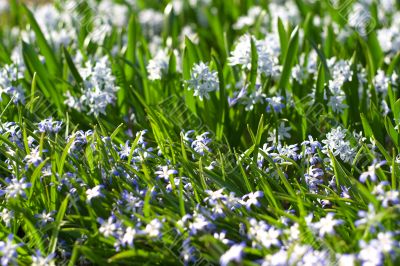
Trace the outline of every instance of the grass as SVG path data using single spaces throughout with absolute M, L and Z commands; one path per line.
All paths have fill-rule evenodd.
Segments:
M 398 80 L 391 76 L 399 71 L 399 51 L 385 51 L 379 32 L 394 23 L 399 5 L 388 11 L 374 2 L 366 8 L 377 24 L 366 36 L 350 27 L 349 12 L 331 7 L 328 1 L 290 1 L 293 7 L 249 0 L 201 1 L 196 6 L 185 0 L 181 11 L 166 1 L 137 1 L 136 6 L 124 1 L 114 1 L 107 7 L 83 1 L 69 9 L 56 0 L 54 14 L 57 23 L 45 27 L 39 6 L 34 8 L 13 0 L 8 13 L 3 13 L 0 29 L 0 87 L 2 91 L 0 106 L 1 131 L 0 140 L 0 251 L 2 264 L 31 265 L 39 252 L 49 265 L 126 265 L 131 264 L 188 265 L 259 265 L 273 265 L 270 259 L 287 256 L 282 265 L 305 264 L 307 259 L 316 259 L 310 264 L 332 265 L 343 260 L 346 253 L 362 265 L 377 259 L 377 265 L 396 265 L 399 261 L 399 244 L 400 106 Z M 188 81 L 193 78 L 194 66 L 203 61 L 210 71 L 216 71 L 218 86 L 203 101 L 194 96 Z M 268 38 L 267 49 L 277 43 L 280 51 L 274 54 L 280 73 L 268 76 L 262 73 L 266 57 L 259 44 L 267 36 L 276 37 L 275 42 Z M 246 56 L 249 66 L 232 65 L 230 59 L 240 37 L 251 33 Z M 346 106 L 339 113 L 330 105 L 333 94 L 330 85 L 335 79 L 344 78 L 338 93 Z M 255 5 L 261 10 L 251 24 L 242 28 L 232 26 Z M 162 68 L 160 79 L 150 80 L 149 66 L 152 59 Z M 328 144 L 340 140 L 338 135 L 328 138 L 338 127 L 344 130 L 342 141 L 333 146 Z M 9 76 L 9 65 L 18 68 L 20 77 L 14 79 Z M 189 25 L 197 36 L 182 36 L 183 28 Z M 67 92 L 81 102 L 80 107 L 67 102 Z M 14 253 L 4 251 L 7 243 L 19 244 Z M 380 10 L 391 14 L 385 24 L 377 14 Z M 381 70 L 385 82 L 382 90 L 376 80 Z M 43 120 L 54 117 L 49 128 L 42 130 Z M 246 96 L 233 101 L 243 87 L 247 88 Z M 20 101 L 15 90 L 18 86 L 26 99 Z M 318 141 L 315 147 L 302 141 L 310 141 L 309 136 Z M 150 8 L 158 12 L 145 16 L 143 11 Z M 165 48 L 165 55 L 157 60 L 156 54 Z M 297 68 L 307 71 L 296 79 Z M 297 10 L 297 15 L 283 17 L 291 10 Z M 61 127 L 55 131 L 55 121 L 62 121 Z M 103 98 L 86 99 L 104 92 Z M 10 183 L 13 177 L 21 186 Z M 341 61 L 345 64 L 337 75 Z M 387 106 L 389 113 L 382 106 L 382 100 Z M 318 15 L 322 23 L 314 23 Z M 16 28 L 20 34 L 11 33 Z M 105 102 L 102 110 L 98 105 Z

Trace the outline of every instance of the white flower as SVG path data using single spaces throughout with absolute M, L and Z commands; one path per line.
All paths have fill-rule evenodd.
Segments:
M 196 213 L 194 216 L 193 221 L 189 226 L 190 232 L 194 235 L 198 233 L 198 231 L 202 231 L 210 227 L 212 224 L 204 215 Z
M 397 20 L 395 24 L 394 22 L 393 25 L 387 28 L 387 27 L 382 28 L 377 31 L 377 35 L 380 45 L 381 46 L 383 51 L 387 53 L 393 53 L 397 52 L 400 48 L 400 35 L 399 24 Z
M 281 113 L 283 108 L 285 107 L 285 104 L 283 103 L 284 99 L 282 96 L 274 96 L 270 98 L 266 98 L 265 100 L 268 104 L 267 109 L 266 107 L 267 112 L 270 112 L 273 108 L 275 113 Z
M 237 22 L 234 24 L 233 25 L 233 29 L 238 30 L 242 29 L 245 27 L 254 25 L 254 24 L 258 18 L 262 11 L 262 8 L 258 6 L 252 6 L 248 11 L 246 16 L 242 16 L 238 18 Z
M 334 217 L 334 213 L 328 213 L 326 216 L 326 217 L 320 219 L 320 221 L 313 224 L 313 227 L 317 230 L 319 231 L 319 236 L 322 237 L 326 235 L 327 234 L 334 234 L 334 227 L 342 223 L 342 221 L 340 220 L 336 220 L 332 217 Z
M 344 92 L 341 88 L 336 86 L 338 85 L 333 81 L 329 81 L 329 87 L 331 95 L 330 95 L 328 103 L 328 106 L 331 107 L 332 111 L 336 113 L 341 113 L 348 107 L 344 102 L 346 98 L 346 96 Z
M 387 253 L 391 252 L 395 247 L 398 247 L 399 243 L 393 239 L 393 234 L 390 232 L 379 232 L 376 240 L 372 240 L 372 241 L 376 241 L 376 245 L 380 250 L 381 248 L 382 252 Z
M 44 211 L 40 214 L 35 215 L 35 218 L 39 219 L 39 223 L 42 227 L 43 226 L 50 222 L 50 223 L 54 221 L 54 218 L 51 216 L 55 213 L 53 212 L 46 213 L 46 211 Z
M 193 148 L 195 152 L 202 156 L 206 153 L 204 152 L 209 152 L 212 150 L 207 146 L 211 143 L 212 139 L 208 137 L 207 136 L 211 133 L 207 132 L 203 133 L 203 134 L 196 136 L 196 139 L 191 143 L 191 147 Z
M 281 231 L 275 228 L 268 225 L 263 221 L 259 221 L 259 222 L 254 219 L 250 219 L 249 224 L 250 222 L 250 226 L 248 230 L 248 236 L 253 242 L 253 247 L 256 247 L 258 243 L 267 248 L 269 248 L 272 246 L 280 246 L 280 243 L 279 238 L 281 234 Z
M 380 69 L 377 73 L 373 80 L 374 88 L 375 86 L 376 91 L 386 95 L 387 93 L 388 88 L 391 82 L 390 78 L 385 75 L 384 71 Z
M 220 233 L 214 233 L 214 238 L 220 241 L 224 244 L 227 245 L 231 243 L 232 241 L 226 238 L 226 232 L 224 231 Z
M 67 92 L 66 96 L 67 98 L 65 102 L 69 107 L 77 109 L 79 111 L 84 110 L 88 110 L 88 114 L 93 114 L 97 116 L 102 113 L 105 114 L 106 108 L 109 104 L 114 104 L 116 99 L 116 93 L 119 89 L 119 87 L 115 86 L 115 78 L 112 74 L 111 68 L 107 65 L 108 57 L 106 56 L 97 60 L 93 60 L 86 63 L 86 67 L 78 69 L 84 81 L 84 85 L 82 89 L 82 94 L 80 97 L 76 98 L 72 96 Z
M 261 191 L 256 191 L 258 192 L 252 192 L 247 194 L 242 197 L 242 204 L 244 205 L 249 209 L 252 205 L 259 206 L 259 203 L 258 198 L 265 196 L 263 195 L 265 194 Z
M 167 181 L 169 181 L 169 178 L 170 176 L 178 173 L 179 172 L 174 169 L 169 169 L 169 167 L 167 166 L 161 166 L 158 171 L 155 172 L 158 178 L 162 178 L 166 180 Z
M 218 201 L 219 200 L 225 199 L 226 197 L 227 196 L 223 194 L 224 188 L 221 188 L 221 189 L 214 191 L 209 190 L 205 190 L 205 191 L 208 195 L 209 196 L 205 198 L 204 201 L 210 203 L 212 205 L 216 204 Z
M 351 254 L 338 254 L 338 266 L 354 266 L 355 264 L 356 259 L 355 255 Z
M 157 35 L 161 32 L 163 24 L 164 24 L 164 17 L 162 13 L 152 9 L 146 9 L 139 12 L 139 21 L 142 27 L 142 31 L 144 32 L 146 36 L 150 36 L 151 37 Z
M 198 96 L 202 101 L 204 97 L 210 99 L 209 93 L 215 91 L 219 89 L 218 73 L 215 71 L 210 71 L 209 67 L 202 62 L 193 66 L 192 71 L 191 78 L 188 82 L 188 90 L 194 89 L 194 96 Z
M 132 227 L 127 227 L 124 234 L 122 239 L 122 243 L 123 245 L 127 245 L 131 247 L 133 246 L 133 243 L 134 239 L 139 232 L 134 228 Z
M 31 150 L 30 154 L 26 155 L 25 157 L 25 161 L 26 161 L 28 166 L 32 164 L 35 166 L 38 166 L 42 161 L 43 160 L 40 154 L 39 147 L 39 146 Z
M 9 211 L 9 210 L 5 208 L 0 212 L 0 216 L 1 218 L 4 222 L 6 226 L 6 227 L 10 227 L 11 221 L 14 217 L 14 213 L 13 211 Z
M 21 245 L 19 244 L 14 244 L 13 241 L 13 235 L 9 234 L 6 241 L 0 241 L 0 252 L 1 256 L 0 259 L 1 265 L 5 266 L 8 265 L 16 265 L 17 252 L 17 248 Z
M 262 266 L 284 266 L 289 265 L 287 261 L 288 259 L 288 253 L 286 250 L 282 249 L 279 250 L 279 251 L 271 255 L 272 254 L 267 255 L 265 259 L 262 264 Z
M 281 231 L 272 227 L 271 226 L 268 230 L 260 231 L 259 234 L 259 240 L 264 247 L 269 248 L 272 246 L 280 246 L 280 243 L 279 238 L 281 234 Z
M 149 237 L 153 238 L 160 237 L 161 235 L 161 230 L 163 226 L 161 222 L 157 219 L 153 219 L 146 227 L 144 231 Z
M 0 69 L 0 102 L 2 101 L 1 96 L 3 93 L 8 95 L 12 99 L 14 103 L 21 102 L 19 103 L 24 103 L 25 101 L 24 91 L 21 85 L 17 83 L 19 79 L 23 78 L 23 73 L 20 72 L 17 65 L 13 64 L 14 65 L 6 65 L 1 68 Z
M 50 133 L 52 132 L 56 133 L 60 131 L 62 123 L 61 121 L 53 121 L 53 119 L 51 116 L 50 118 L 42 120 L 42 121 L 38 123 L 38 128 L 39 132 L 43 133 L 44 132 Z
M 159 80 L 162 78 L 163 74 L 167 72 L 169 64 L 169 58 L 166 51 L 162 49 L 159 49 L 156 54 L 149 62 L 147 66 L 147 70 L 149 74 L 149 80 Z
M 298 223 L 296 223 L 291 226 L 290 227 L 286 232 L 289 238 L 289 240 L 290 242 L 298 240 L 300 236 L 300 227 Z
M 382 162 L 371 164 L 373 165 L 369 166 L 367 171 L 362 173 L 360 176 L 360 182 L 361 182 L 365 183 L 368 177 L 370 177 L 371 181 L 376 181 L 377 177 L 375 173 L 376 169 L 380 168 L 382 165 L 386 164 L 386 161 L 382 161 Z
M 381 250 L 376 244 L 373 240 L 368 243 L 363 242 L 365 241 L 361 241 L 360 244 L 361 249 L 358 255 L 358 259 L 362 261 L 362 265 L 375 266 L 381 265 L 381 263 L 383 256 Z
M 368 211 L 366 211 L 362 210 L 358 211 L 358 216 L 362 219 L 360 219 L 354 222 L 357 227 L 364 224 L 371 224 L 375 222 L 377 217 L 377 214 L 374 207 L 372 203 L 371 202 L 368 206 Z
M 354 149 L 350 146 L 350 142 L 345 140 L 346 134 L 347 131 L 339 126 L 339 127 L 333 129 L 326 135 L 326 139 L 321 142 L 325 144 L 322 151 L 326 154 L 328 154 L 330 150 L 332 152 L 334 156 L 338 156 L 339 155 L 342 160 L 346 162 L 351 162 L 355 156 L 355 149 Z
M 285 124 L 285 122 L 281 122 L 278 127 L 277 129 L 273 129 L 273 130 L 269 132 L 269 136 L 267 140 L 275 144 L 279 143 L 283 140 L 285 139 L 289 139 L 291 136 L 292 135 L 288 132 L 292 129 L 291 128 L 290 126 L 286 127 Z M 277 141 L 279 142 L 276 142 Z
M 26 196 L 25 189 L 31 186 L 31 184 L 27 182 L 25 182 L 25 178 L 22 178 L 19 180 L 15 177 L 10 180 L 11 179 L 6 179 L 6 181 L 8 184 L 8 185 L 4 190 L 0 190 L 0 196 L 5 194 L 6 195 L 6 199 L 13 198 L 15 198 L 19 196 L 25 197 Z
M 110 216 L 106 221 L 100 218 L 98 218 L 98 221 L 101 225 L 99 229 L 99 233 L 100 233 L 106 237 L 114 236 L 121 228 L 121 226 L 120 222 L 116 221 L 114 220 L 116 220 L 114 216 Z
M 32 262 L 31 266 L 54 266 L 55 264 L 54 260 L 55 254 L 56 253 L 53 253 L 47 256 L 43 256 L 39 250 L 37 250 L 35 255 L 32 255 L 31 260 L 32 258 Z
M 303 266 L 313 266 L 317 265 L 321 266 L 325 265 L 329 265 L 329 254 L 327 251 L 323 251 L 313 250 L 311 249 L 307 252 L 306 252 L 302 258 L 302 262 L 300 263 L 299 264 Z
M 245 35 L 240 37 L 235 48 L 231 53 L 231 55 L 228 59 L 229 65 L 233 66 L 237 65 L 241 65 L 243 69 L 251 70 L 251 39 L 253 40 L 255 45 L 258 56 L 258 60 L 257 68 L 259 73 L 263 73 L 267 76 L 275 77 L 279 75 L 280 71 L 279 61 L 278 59 L 279 53 L 274 49 L 276 41 L 275 38 L 270 38 L 266 41 L 258 40 L 253 36 Z M 272 43 L 267 43 L 267 41 Z
M 102 187 L 103 189 L 103 185 L 97 185 L 91 189 L 87 189 L 86 191 L 87 201 L 90 202 L 93 198 L 100 197 L 104 197 L 104 196 L 101 192 Z
M 235 244 L 220 257 L 220 265 L 222 266 L 226 266 L 231 262 L 233 262 L 240 263 L 242 259 L 243 253 L 244 247 L 245 249 L 245 244 L 243 243 L 239 244 Z
M 386 192 L 385 191 L 384 195 L 378 197 L 378 199 L 382 201 L 382 206 L 386 208 L 392 205 L 394 205 L 399 204 L 400 200 L 400 192 L 396 190 L 390 190 Z
M 371 20 L 373 19 L 370 14 L 369 9 L 369 7 L 362 4 L 363 3 L 358 3 L 356 2 L 352 7 L 349 14 L 348 23 L 350 27 L 355 28 L 361 36 L 365 36 L 367 34 L 367 30 L 369 30 L 365 27 L 368 26 L 369 22 L 367 20 Z
M 8 10 L 9 8 L 9 4 L 8 0 L 0 0 L 0 13 L 1 13 Z

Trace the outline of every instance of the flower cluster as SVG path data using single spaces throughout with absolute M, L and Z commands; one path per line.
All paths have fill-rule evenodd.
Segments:
M 93 62 L 87 62 L 85 67 L 81 69 L 80 73 L 84 81 L 82 89 L 82 93 L 80 97 L 74 97 L 67 91 L 65 104 L 80 111 L 88 111 L 89 114 L 93 114 L 96 116 L 106 113 L 106 107 L 111 104 L 114 104 L 116 99 L 116 93 L 119 88 L 115 84 L 115 78 L 112 74 L 111 70 L 107 64 L 108 57 L 103 57 Z

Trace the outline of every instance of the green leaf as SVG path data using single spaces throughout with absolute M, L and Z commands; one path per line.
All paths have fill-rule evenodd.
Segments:
M 63 219 L 67 209 L 69 201 L 69 194 L 68 194 L 58 209 L 57 212 L 56 218 L 54 222 L 54 226 L 55 226 L 53 230 L 50 238 L 49 249 L 49 253 L 54 253 L 56 249 L 57 245 L 58 237 L 62 223 L 62 219 Z
M 251 63 L 250 82 L 250 90 L 254 90 L 255 88 L 257 76 L 258 59 L 258 55 L 256 46 L 253 38 L 250 38 L 251 46 Z
M 134 65 L 136 64 L 136 59 L 137 31 L 137 25 L 135 17 L 135 15 L 131 15 L 128 26 L 128 38 L 126 56 L 126 60 Z M 131 66 L 127 65 L 125 67 L 125 72 L 126 78 L 128 82 L 132 82 L 134 77 L 134 70 Z
M 373 137 L 374 136 L 373 133 L 372 129 L 367 119 L 363 113 L 360 114 L 361 118 L 362 124 L 364 131 L 365 136 L 369 138 L 369 137 Z
M 49 78 L 49 73 L 42 64 L 39 59 L 38 56 L 32 47 L 32 46 L 24 42 L 23 43 L 23 57 L 26 65 L 32 76 L 33 76 L 36 71 L 37 75 L 37 82 L 39 87 L 50 103 L 54 103 L 56 105 L 59 116 L 63 116 L 63 106 L 60 99 L 61 93 L 57 91 L 53 83 Z
M 385 118 L 385 126 L 389 136 L 390 136 L 394 143 L 395 143 L 396 147 L 399 147 L 400 139 L 399 133 L 396 131 L 389 117 L 387 115 Z
M 75 66 L 73 61 L 68 51 L 64 46 L 63 49 L 63 50 L 66 61 L 69 68 L 74 78 L 77 83 L 82 83 L 83 81 L 82 77 L 80 76 L 79 72 Z
M 282 52 L 281 57 L 282 61 L 286 57 L 288 42 L 289 44 L 288 36 L 285 30 L 285 28 L 281 19 L 279 17 L 278 20 L 278 30 L 280 41 L 280 47 Z
M 286 89 L 288 89 L 288 87 L 291 75 L 291 70 L 295 62 L 297 57 L 298 45 L 299 44 L 298 27 L 296 27 L 291 34 L 291 35 L 286 55 L 284 59 L 284 63 L 280 81 L 279 82 L 279 88 L 281 91 L 281 95 L 286 95 Z
M 57 60 L 53 50 L 50 46 L 45 38 L 43 33 L 40 28 L 35 18 L 29 9 L 24 5 L 22 5 L 24 11 L 27 16 L 29 23 L 35 33 L 36 37 L 36 41 L 40 50 L 40 51 L 45 58 L 46 63 L 48 71 L 53 75 L 56 76 L 60 76 L 60 66 Z

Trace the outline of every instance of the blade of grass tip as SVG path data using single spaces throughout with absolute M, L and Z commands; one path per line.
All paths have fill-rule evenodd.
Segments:
M 30 98 L 31 100 L 29 104 L 30 104 L 30 111 L 32 114 L 34 106 L 34 102 L 35 102 L 37 98 L 34 97 L 36 89 L 36 80 L 37 74 L 36 71 L 33 75 L 31 87 L 31 96 Z
M 138 134 L 135 139 L 131 147 L 130 152 L 128 158 L 128 162 L 129 164 L 132 160 L 135 148 L 136 148 L 140 138 L 142 137 L 140 136 L 142 135 Z
M 27 138 L 26 125 L 27 124 L 23 123 L 23 141 L 26 153 L 26 154 L 30 154 L 30 150 L 28 140 Z
M 264 194 L 267 199 L 274 207 L 274 208 L 281 209 L 282 207 L 279 202 L 275 198 L 271 187 L 269 184 L 267 179 L 263 178 L 264 177 L 260 174 L 261 185 L 263 189 Z
M 146 217 L 150 217 L 151 208 L 150 201 L 153 187 L 149 186 L 144 199 L 143 211 L 143 215 Z
M 393 190 L 397 189 L 397 178 L 400 177 L 400 168 L 398 164 L 397 164 L 395 160 L 392 160 L 392 164 L 391 179 L 391 185 Z M 396 155 L 395 150 L 396 149 L 393 149 L 393 157 L 394 159 Z
M 325 84 L 325 72 L 323 68 L 322 64 L 320 64 L 318 72 L 317 84 L 315 94 L 315 98 L 316 98 L 315 102 L 316 104 L 320 103 L 319 104 L 323 103 L 324 90 Z
M 264 153 L 264 159 L 266 159 L 273 167 L 277 172 L 279 177 L 284 185 L 284 186 L 289 194 L 294 199 L 296 198 L 296 194 L 293 189 L 291 185 L 286 177 L 279 166 L 268 156 Z
M 113 141 L 116 136 L 120 131 L 124 125 L 122 122 L 113 132 L 110 137 L 111 141 L 112 139 Z
M 69 135 L 69 114 L 67 111 L 66 115 L 66 119 L 65 124 L 66 125 L 65 132 L 65 139 L 67 139 Z
M 262 135 L 264 131 L 264 119 L 263 113 L 260 118 L 256 134 L 255 138 L 254 147 L 254 151 L 253 160 L 256 164 L 257 162 L 259 147 L 261 141 Z
M 386 150 L 386 148 L 382 146 L 382 144 L 373 137 L 372 137 L 374 141 L 376 146 L 377 146 L 379 150 L 382 154 L 385 157 L 386 161 L 392 161 L 393 158 L 390 155 Z
M 84 81 L 83 80 L 79 73 L 79 72 L 76 67 L 71 57 L 71 56 L 68 51 L 64 46 L 63 49 L 64 56 L 66 60 L 68 66 L 76 82 L 80 84 Z
M 48 70 L 52 75 L 56 76 L 60 76 L 60 68 L 53 50 L 48 43 L 35 18 L 29 8 L 24 5 L 22 5 L 22 9 L 23 9 L 28 19 L 30 25 L 35 33 L 36 39 L 36 41 L 41 52 L 45 58 L 46 64 L 48 66 Z
M 115 263 L 121 260 L 122 260 L 135 257 L 138 256 L 138 251 L 136 250 L 125 250 L 127 251 L 122 251 L 109 258 L 107 261 L 109 263 Z
M 24 230 L 26 234 L 29 238 L 33 238 L 35 242 L 33 243 L 30 240 L 30 242 L 42 252 L 46 251 L 45 250 L 43 243 L 45 241 L 43 241 L 41 236 L 40 233 L 41 232 L 30 219 L 28 214 L 24 211 L 20 210 L 23 214 L 24 225 L 26 226 L 26 230 Z
M 246 173 L 246 172 L 243 167 L 241 163 L 238 163 L 239 169 L 242 175 L 243 179 L 245 182 L 246 187 L 249 192 L 253 191 L 253 188 Z M 237 155 L 235 152 L 236 160 L 239 161 L 238 153 Z
M 73 136 L 69 141 L 65 147 L 63 151 L 62 155 L 59 162 L 58 163 L 58 174 L 61 178 L 62 177 L 64 168 L 64 165 L 69 152 L 69 150 L 71 146 L 75 139 L 75 136 Z
M 338 161 L 334 155 L 330 152 L 329 154 L 333 163 L 333 166 L 336 179 L 336 184 L 340 194 L 341 192 L 341 185 L 343 185 L 350 188 L 351 184 L 349 180 L 350 180 L 347 174 L 342 166 Z
M 92 247 L 80 246 L 79 249 L 80 251 L 84 256 L 86 258 L 92 262 L 95 264 L 93 265 L 109 265 L 105 259 L 101 257 L 99 252 L 95 252 Z
M 31 187 L 28 198 L 28 202 L 30 202 L 32 198 L 33 194 L 33 193 L 35 190 L 36 181 L 41 174 L 41 171 L 42 169 L 49 159 L 50 158 L 46 158 L 38 167 L 36 167 L 31 177 L 30 178 Z
M 394 104 L 393 109 L 392 107 L 393 111 L 393 112 L 395 120 L 399 122 L 400 120 L 400 99 L 398 99 Z
M 280 40 L 281 54 L 281 62 L 284 62 L 286 56 L 288 43 L 289 43 L 288 36 L 286 32 L 285 28 L 281 19 L 279 17 L 278 19 L 278 31 Z
M 204 174 L 202 161 L 202 157 L 200 157 L 198 164 L 199 174 L 200 180 L 201 182 L 202 188 L 204 191 L 207 190 L 207 187 Z
M 65 198 L 57 211 L 56 220 L 55 218 L 54 224 L 55 226 L 52 232 L 52 233 L 49 244 L 49 253 L 54 253 L 56 249 L 58 238 L 58 237 L 62 223 L 62 219 L 63 219 L 67 209 L 69 201 L 69 195 L 67 195 L 66 198 Z
M 71 255 L 70 259 L 68 263 L 68 266 L 72 266 L 76 265 L 76 262 L 78 258 L 79 254 L 80 243 L 77 240 L 74 244 Z
M 252 130 L 251 129 L 250 125 L 248 124 L 247 123 L 247 128 L 252 141 L 254 144 L 256 141 L 256 139 L 254 134 Z M 253 150 L 254 149 L 254 145 L 252 145 Z
M 363 113 L 360 114 L 362 124 L 364 131 L 365 136 L 368 138 L 370 138 L 374 136 L 373 133 L 372 129 L 367 119 Z
M 385 118 L 385 124 L 386 130 L 388 134 L 396 146 L 397 147 L 398 147 L 400 142 L 399 136 L 400 138 L 399 134 L 395 129 L 389 117 L 387 115 Z
M 183 162 L 186 163 L 188 162 L 187 152 L 186 151 L 185 146 L 183 133 L 181 132 L 180 136 L 181 140 L 181 151 Z
M 400 61 L 400 52 L 398 52 L 394 57 L 391 62 L 388 68 L 386 73 L 388 74 L 386 75 L 391 75 L 394 71 L 398 65 Z
M 185 207 L 184 195 L 183 184 L 182 177 L 180 177 L 181 181 L 180 179 L 179 186 L 179 203 L 180 213 L 182 217 L 186 214 Z
M 285 58 L 283 69 L 281 74 L 281 78 L 279 82 L 279 87 L 278 87 L 281 91 L 281 95 L 286 96 L 286 90 L 289 84 L 290 79 L 291 75 L 291 70 L 293 66 L 297 56 L 298 45 L 299 41 L 298 36 L 298 31 L 299 33 L 298 27 L 296 27 L 291 34 L 291 35 Z

